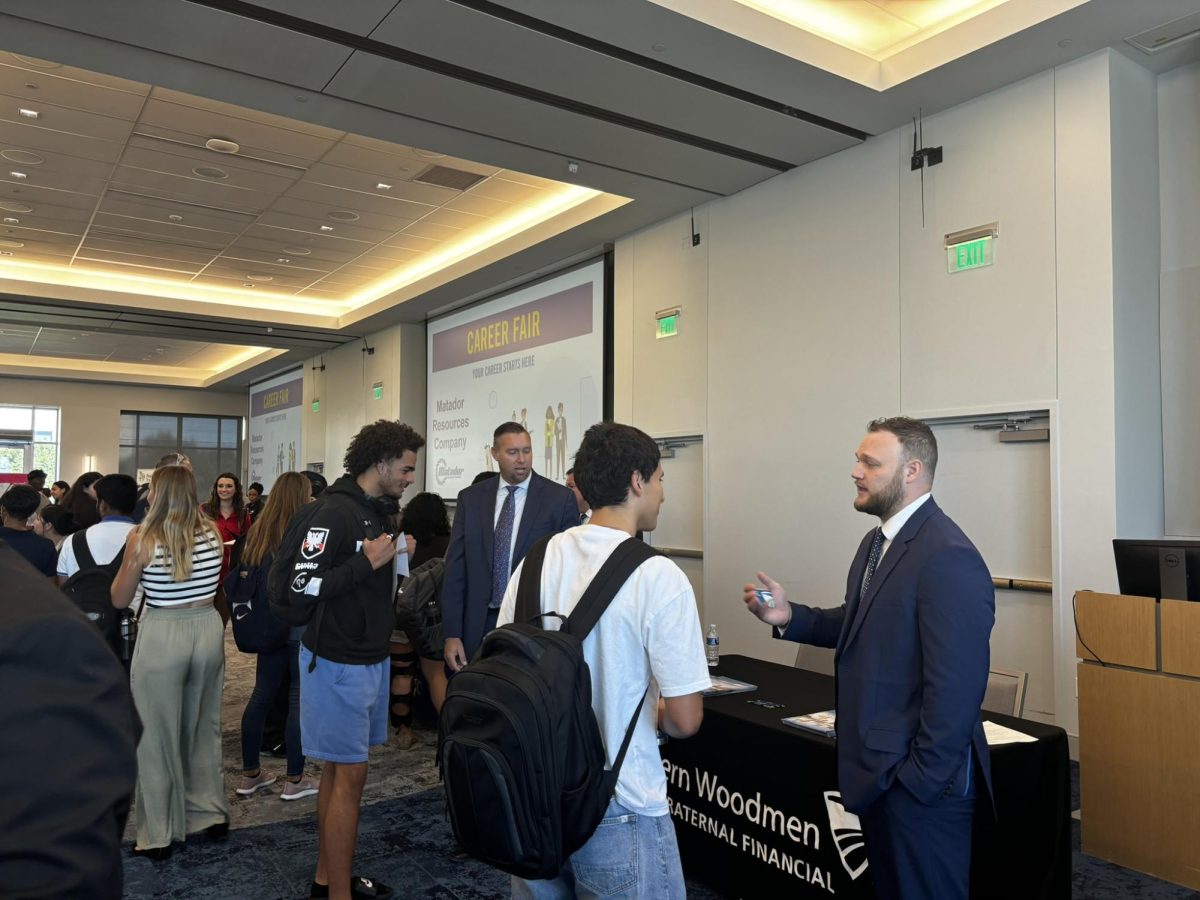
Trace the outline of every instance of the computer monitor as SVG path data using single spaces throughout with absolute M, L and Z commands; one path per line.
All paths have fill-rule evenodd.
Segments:
M 1113 544 L 1119 587 L 1122 594 L 1160 598 L 1200 601 L 1200 541 L 1157 539 L 1153 540 L 1114 539 Z

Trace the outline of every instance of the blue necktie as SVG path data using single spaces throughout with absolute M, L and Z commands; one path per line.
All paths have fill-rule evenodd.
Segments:
M 489 608 L 500 608 L 511 571 L 511 545 L 515 515 L 515 494 L 517 486 L 507 485 L 508 495 L 505 499 L 496 525 L 494 537 L 494 556 L 492 578 L 492 590 Z
M 881 555 L 884 539 L 884 535 L 881 528 L 877 528 L 871 545 L 865 573 L 859 597 L 862 598 L 865 594 L 875 571 Z

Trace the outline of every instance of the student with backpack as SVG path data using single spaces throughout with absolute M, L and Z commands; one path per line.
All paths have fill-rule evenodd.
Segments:
M 677 739 L 697 732 L 703 715 L 702 692 L 711 686 L 694 594 L 684 573 L 668 558 L 650 553 L 634 534 L 655 529 L 664 495 L 659 447 L 647 434 L 630 426 L 607 422 L 589 428 L 575 457 L 575 480 L 594 512 L 589 524 L 568 529 L 532 549 L 508 584 L 498 620 L 502 627 L 487 638 L 478 658 L 451 682 L 443 712 L 442 765 L 456 834 L 469 851 L 473 844 L 462 829 L 469 816 L 460 802 L 464 771 L 454 757 L 455 733 L 469 729 L 470 710 L 459 706 L 473 668 L 486 664 L 494 649 L 528 641 L 530 631 L 518 609 L 567 616 L 568 641 L 581 638 L 594 721 L 592 741 L 601 745 L 589 776 L 595 812 L 583 813 L 574 784 L 565 783 L 560 826 L 566 856 L 557 870 L 512 879 L 512 896 L 520 899 L 577 896 L 684 898 L 685 888 L 674 827 L 667 808 L 667 788 L 656 737 L 656 726 Z M 492 820 L 475 825 L 490 847 L 502 846 L 506 818 L 493 809 Z M 514 782 L 501 791 L 521 795 L 520 760 L 512 760 Z M 583 817 L 592 834 L 572 834 Z M 556 628 L 556 619 L 548 616 L 538 620 L 547 630 Z M 473 804 L 482 809 L 483 794 L 476 794 Z M 588 618 L 577 622 L 576 610 Z
M 128 669 L 131 661 L 132 647 L 131 635 L 136 633 L 136 625 L 127 626 L 123 641 L 120 622 L 123 617 L 135 619 L 134 610 L 118 611 L 111 603 L 111 587 L 122 562 L 127 535 L 135 526 L 131 516 L 137 501 L 138 488 L 135 479 L 127 475 L 113 474 L 102 477 L 94 485 L 101 521 L 87 528 L 73 533 L 63 544 L 59 551 L 56 570 L 58 583 L 71 600 L 97 625 L 106 640 Z
M 285 731 L 287 751 L 287 779 L 280 796 L 283 801 L 293 801 L 318 794 L 318 783 L 304 777 L 305 758 L 301 746 L 299 717 L 300 685 L 298 666 L 298 646 L 303 627 L 290 628 L 271 612 L 268 600 L 268 577 L 273 559 L 283 541 L 287 526 L 297 511 L 312 500 L 310 482 L 297 472 L 286 472 L 278 478 L 262 510 L 244 537 L 234 546 L 231 570 L 224 582 L 235 642 L 241 651 L 256 654 L 255 684 L 241 719 L 243 777 L 235 793 L 248 797 L 278 781 L 276 775 L 264 772 L 260 766 L 260 752 L 266 718 L 283 681 L 291 674 Z

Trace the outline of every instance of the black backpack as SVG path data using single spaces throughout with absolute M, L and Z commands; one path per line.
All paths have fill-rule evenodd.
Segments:
M 125 550 L 124 544 L 113 559 L 107 565 L 99 565 L 91 552 L 86 540 L 86 531 L 78 531 L 71 538 L 71 545 L 79 569 L 64 582 L 61 589 L 100 630 L 106 641 L 116 650 L 120 642 L 119 624 L 122 612 L 113 606 L 111 596 L 111 587 L 122 563 Z
M 235 644 L 244 653 L 265 653 L 285 646 L 290 628 L 272 613 L 267 596 L 267 582 L 272 563 L 272 554 L 267 555 L 258 566 L 240 562 L 227 574 L 224 585 Z M 240 557 L 240 537 L 232 555 L 235 559 Z
M 560 631 L 548 631 L 528 622 L 541 618 L 539 584 L 549 537 L 534 545 L 525 557 L 518 591 L 515 621 L 487 634 L 474 660 L 451 679 L 441 713 L 438 758 L 454 833 L 463 850 L 486 863 L 526 879 L 556 878 L 569 856 L 584 845 L 597 828 L 614 794 L 618 775 L 646 696 L 634 711 L 612 770 L 605 770 L 606 752 L 592 705 L 590 672 L 582 651 L 582 642 L 634 570 L 657 552 L 635 537 L 622 542 L 605 562 Z
M 394 605 L 397 629 L 405 631 L 419 656 L 428 659 L 441 659 L 443 648 L 442 616 L 439 599 L 445 572 L 445 559 L 433 557 L 411 571 L 399 585 Z

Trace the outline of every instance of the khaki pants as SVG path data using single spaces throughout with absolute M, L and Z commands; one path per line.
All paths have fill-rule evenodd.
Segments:
M 165 847 L 207 827 L 230 820 L 224 786 L 220 720 L 224 667 L 223 623 L 213 607 L 175 609 L 146 607 L 141 620 L 131 668 L 131 689 L 144 729 L 137 751 L 138 770 L 135 809 L 137 847 L 144 849 Z

